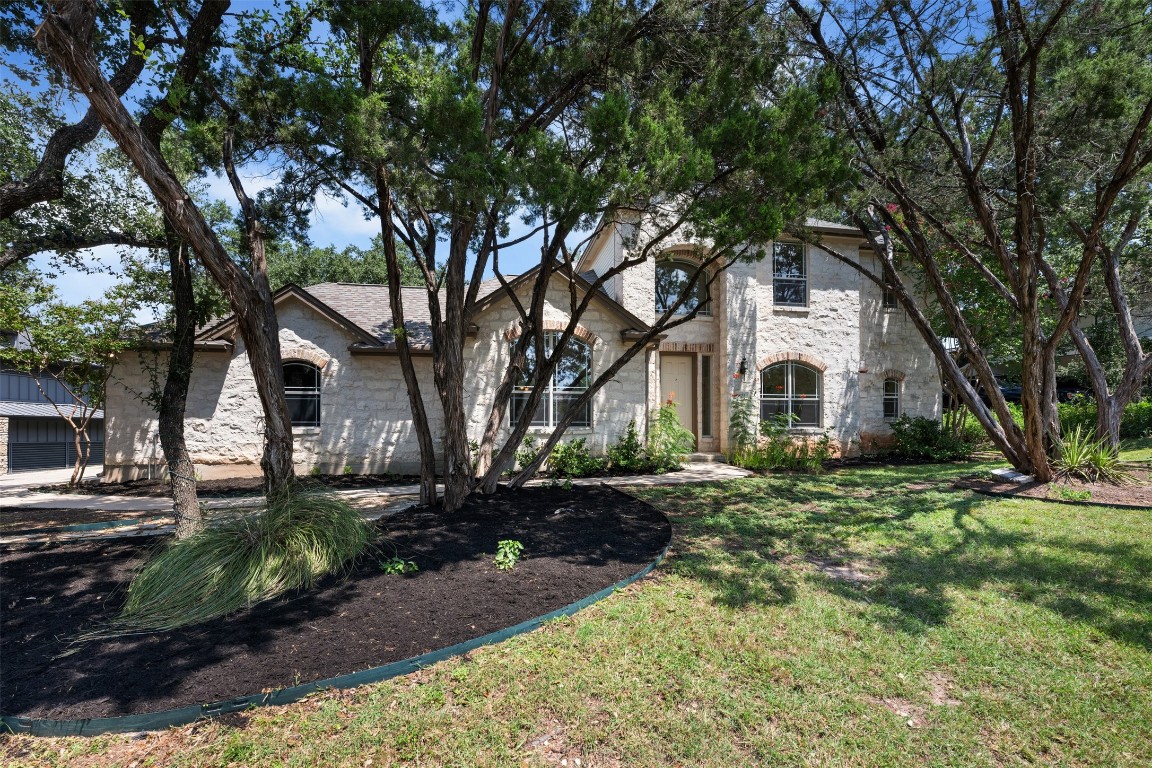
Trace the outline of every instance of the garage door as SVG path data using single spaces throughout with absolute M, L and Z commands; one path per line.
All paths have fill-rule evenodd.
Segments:
M 75 465 L 76 457 L 73 432 L 67 423 L 59 419 L 14 419 L 9 420 L 8 464 L 10 472 L 42 469 L 67 468 Z M 88 430 L 92 441 L 89 466 L 102 465 L 104 457 L 104 437 L 103 422 L 92 421 Z

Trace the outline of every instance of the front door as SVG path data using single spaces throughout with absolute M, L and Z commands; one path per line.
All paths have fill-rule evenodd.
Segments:
M 694 362 L 692 355 L 683 355 L 661 354 L 660 369 L 661 404 L 673 401 L 677 407 L 677 411 L 681 424 L 689 431 L 696 435 L 695 423 L 696 409 Z

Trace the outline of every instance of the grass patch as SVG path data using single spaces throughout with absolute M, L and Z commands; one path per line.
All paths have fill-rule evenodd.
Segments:
M 1120 766 L 1152 764 L 1152 563 L 1152 518 L 1146 512 L 979 496 L 949 487 L 956 474 L 997 465 L 913 465 L 842 470 L 819 476 L 769 476 L 705 485 L 642 489 L 639 494 L 667 512 L 676 525 L 672 553 L 656 575 L 569 619 L 552 622 L 545 629 L 393 681 L 352 691 L 324 693 L 290 707 L 253 710 L 241 719 L 201 724 L 137 740 L 111 736 L 88 740 L 10 738 L 6 747 L 10 764 L 307 765 L 533 765 L 650 766 L 841 765 L 862 766 L 1035 764 Z
M 309 587 L 319 578 L 336 572 L 365 549 L 369 541 L 369 529 L 357 511 L 336 496 L 324 493 L 299 493 L 275 499 L 255 514 L 247 514 L 207 528 L 187 539 L 174 540 L 147 562 L 128 588 L 126 603 L 117 618 L 93 634 L 104 637 L 131 632 L 166 630 L 201 623 L 296 589 Z

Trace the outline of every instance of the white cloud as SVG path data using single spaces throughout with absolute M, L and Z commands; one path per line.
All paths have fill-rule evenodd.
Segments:
M 310 222 L 310 236 L 317 245 L 332 245 L 339 248 L 349 245 L 364 247 L 370 245 L 372 238 L 380 232 L 380 226 L 377 217 L 365 219 L 363 206 L 353 200 L 346 205 L 340 200 L 322 192 L 316 199 Z

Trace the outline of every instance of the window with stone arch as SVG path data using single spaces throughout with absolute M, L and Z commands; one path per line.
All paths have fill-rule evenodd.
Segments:
M 560 422 L 589 387 L 592 379 L 592 345 L 574 336 L 569 339 L 558 361 L 532 416 L 531 426 L 553 428 Z M 535 380 L 537 364 L 534 344 L 527 349 L 525 365 L 511 397 L 509 415 L 512 423 L 518 422 L 528 404 Z M 581 406 L 570 427 L 592 427 L 592 410 L 590 401 Z M 558 332 L 547 332 L 544 337 L 545 355 L 551 355 L 562 334 Z
M 283 372 L 285 384 L 285 396 L 293 427 L 314 427 L 320 425 L 320 369 L 312 363 L 303 361 L 291 361 L 283 363 Z
M 761 373 L 760 421 L 768 421 L 782 415 L 790 417 L 790 427 L 820 427 L 822 415 L 822 374 L 818 369 L 797 361 L 784 361 L 765 367 Z
M 883 418 L 886 420 L 894 420 L 900 417 L 901 380 L 893 376 L 884 379 L 883 400 Z
M 683 303 L 677 308 L 676 315 L 688 314 L 699 305 L 698 315 L 710 316 L 712 314 L 709 300 L 707 271 L 701 272 L 694 285 L 692 279 L 700 265 L 681 258 L 671 257 L 656 263 L 655 309 L 658 314 L 663 314 L 674 304 L 684 289 L 691 285 L 690 292 Z

